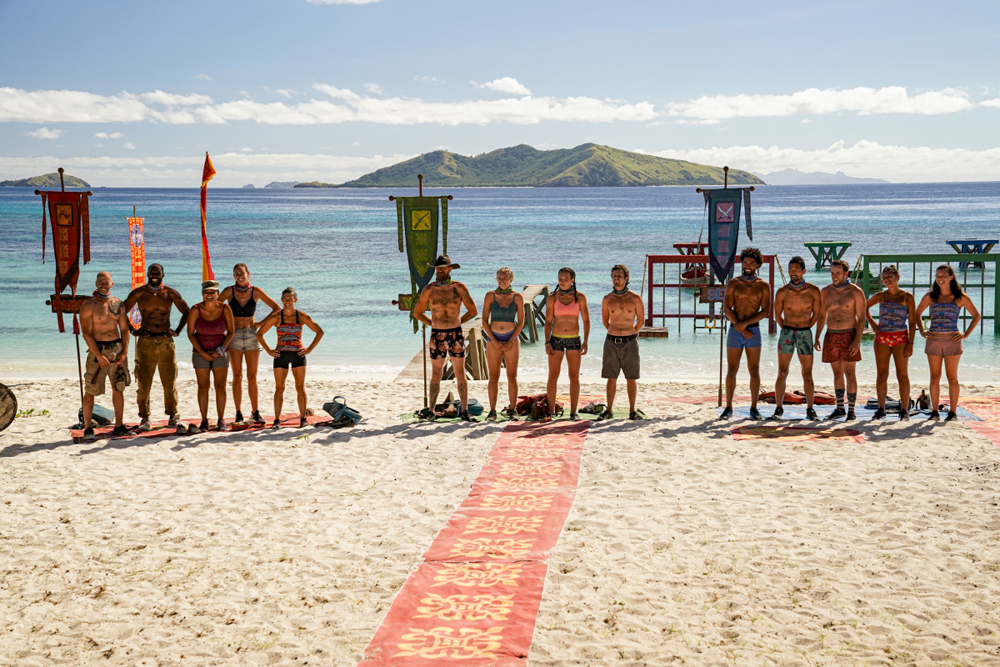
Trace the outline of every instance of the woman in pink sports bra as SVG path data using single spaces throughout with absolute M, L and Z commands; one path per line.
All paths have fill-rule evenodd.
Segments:
M 213 280 L 202 282 L 203 301 L 193 306 L 189 313 L 187 323 L 188 336 L 193 346 L 192 363 L 196 373 L 198 388 L 198 401 L 202 419 L 199 427 L 190 426 L 189 432 L 207 431 L 209 427 L 207 415 L 209 403 L 209 389 L 214 378 L 217 415 L 217 428 L 221 431 L 227 430 L 224 419 L 227 377 L 229 365 L 228 346 L 235 332 L 233 315 L 230 306 L 219 301 L 219 283 Z
M 553 413 L 556 400 L 558 379 L 560 374 L 563 357 L 565 356 L 569 373 L 571 410 L 570 419 L 578 419 L 577 411 L 580 389 L 579 373 L 582 357 L 587 351 L 590 328 L 589 314 L 585 295 L 576 289 L 575 270 L 565 267 L 559 270 L 557 289 L 547 297 L 545 328 L 546 352 L 548 356 L 547 409 L 549 416 Z M 581 342 L 580 331 L 580 318 L 583 322 L 583 337 Z

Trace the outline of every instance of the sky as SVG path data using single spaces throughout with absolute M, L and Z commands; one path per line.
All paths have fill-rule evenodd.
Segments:
M 763 174 L 787 168 L 881 178 L 895 182 L 1000 180 L 1000 58 L 996 51 L 1000 2 L 935 2 L 870 0 L 737 2 L 473 0 L 274 0 L 137 2 L 131 1 L 0 0 L 0 181 L 52 172 L 59 166 L 99 187 L 199 187 L 205 151 L 212 155 L 218 187 L 262 186 L 272 181 L 342 182 L 422 153 L 443 149 L 469 156 L 524 143 L 543 149 L 574 147 L 587 142 Z

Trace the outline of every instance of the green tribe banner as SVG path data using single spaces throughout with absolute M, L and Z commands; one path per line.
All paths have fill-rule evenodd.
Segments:
M 406 253 L 411 277 L 411 290 L 414 297 L 435 277 L 435 270 L 429 266 L 438 257 L 438 230 L 440 225 L 443 249 L 441 254 L 447 254 L 448 216 L 448 196 L 436 197 L 400 197 L 396 198 L 399 251 Z

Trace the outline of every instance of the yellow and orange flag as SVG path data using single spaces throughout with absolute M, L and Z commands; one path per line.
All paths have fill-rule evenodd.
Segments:
M 214 280 L 214 273 L 211 268 L 210 257 L 207 238 L 206 219 L 207 193 L 207 184 L 213 178 L 216 173 L 207 151 L 204 165 L 200 199 L 201 217 L 202 250 L 203 270 L 202 281 Z

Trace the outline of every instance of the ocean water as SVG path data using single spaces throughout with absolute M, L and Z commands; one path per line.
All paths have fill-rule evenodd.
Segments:
M 391 301 L 410 287 L 405 256 L 398 251 L 395 206 L 387 196 L 417 194 L 406 189 L 239 190 L 209 189 L 208 232 L 213 268 L 223 285 L 229 284 L 234 263 L 249 263 L 253 283 L 276 298 L 287 285 L 298 289 L 300 309 L 313 316 L 327 335 L 309 360 L 312 369 L 329 373 L 394 373 L 420 350 L 420 338 Z M 515 270 L 515 285 L 555 283 L 558 268 L 569 265 L 577 271 L 579 289 L 590 298 L 592 352 L 584 358 L 583 374 L 598 377 L 604 330 L 600 323 L 600 299 L 610 288 L 609 269 L 618 262 L 630 266 L 633 289 L 640 289 L 645 255 L 673 253 L 672 243 L 697 240 L 704 223 L 703 198 L 691 188 L 623 188 L 579 189 L 482 188 L 426 191 L 426 195 L 450 194 L 448 251 L 463 266 L 452 275 L 467 284 L 480 305 L 498 266 L 507 265 Z M 1000 183 L 826 186 L 765 186 L 753 193 L 754 245 L 786 262 L 795 254 L 812 259 L 802 242 L 829 239 L 852 241 L 845 257 L 853 266 L 860 253 L 954 253 L 945 242 L 951 238 L 997 238 L 1000 227 Z M 58 333 L 55 317 L 44 303 L 52 291 L 54 264 L 41 262 L 41 202 L 31 189 L 1 188 L 0 193 L 0 285 L 4 290 L 0 306 L 0 377 L 75 376 L 76 356 L 73 335 Z M 147 260 L 165 266 L 165 283 L 181 291 L 190 304 L 201 299 L 199 193 L 197 189 L 98 189 L 91 198 L 92 262 L 82 268 L 79 291 L 90 293 L 97 271 L 110 270 L 116 279 L 115 294 L 124 298 L 130 287 L 127 222 L 134 206 L 145 220 Z M 690 319 L 678 327 L 676 319 L 667 321 L 670 338 L 642 340 L 643 378 L 712 380 L 718 377 L 718 333 L 692 331 Z M 1000 344 L 990 322 L 967 340 L 960 373 L 965 382 L 996 380 Z M 545 373 L 543 346 L 523 346 L 521 369 L 527 377 Z M 766 335 L 762 369 L 767 384 L 776 370 L 775 337 Z M 863 379 L 875 378 L 870 343 L 866 342 L 859 371 Z M 920 341 L 910 371 L 919 382 L 927 373 Z M 985 272 L 970 270 L 966 278 L 969 285 L 996 280 L 992 267 Z M 189 343 L 180 337 L 177 348 L 184 372 L 190 372 Z M 806 277 L 820 285 L 829 282 L 828 273 L 810 270 Z M 984 312 L 992 315 L 992 290 L 986 290 Z M 668 311 L 677 300 L 676 291 L 667 298 Z M 681 299 L 691 304 L 693 293 L 684 291 Z M 828 371 L 820 369 L 816 377 L 825 383 Z

